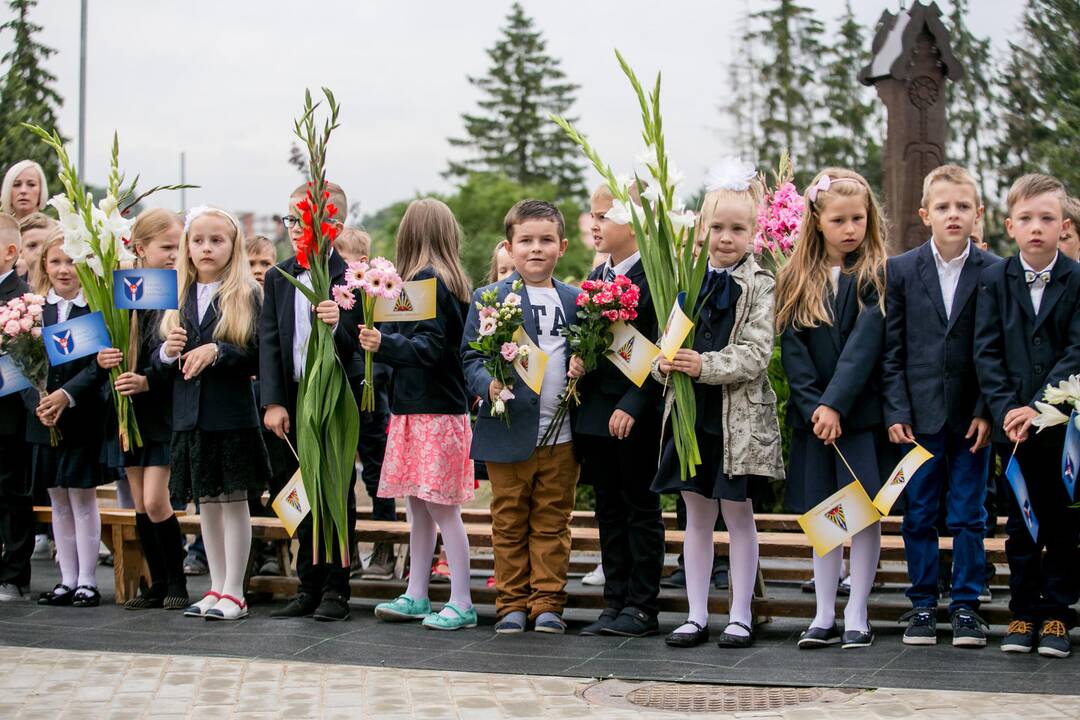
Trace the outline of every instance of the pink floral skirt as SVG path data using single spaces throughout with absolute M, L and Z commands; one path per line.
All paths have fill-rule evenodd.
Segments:
M 445 505 L 457 505 L 474 498 L 474 466 L 469 456 L 472 434 L 468 416 L 444 414 L 410 414 L 406 415 L 391 415 L 384 459 L 382 465 L 378 496 L 388 498 L 416 497 L 422 500 Z

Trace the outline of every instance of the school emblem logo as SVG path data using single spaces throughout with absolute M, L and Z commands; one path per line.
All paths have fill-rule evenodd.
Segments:
M 1029 528 L 1033 526 L 1033 513 L 1029 499 L 1025 498 L 1022 508 L 1025 522 Z
M 143 298 L 143 292 L 144 278 L 139 276 L 123 277 L 123 288 L 128 300 L 135 302 Z
M 301 512 L 302 508 L 298 491 L 294 488 L 287 496 L 285 499 L 288 504 L 297 512 Z
M 618 348 L 617 353 L 618 355 L 624 362 L 629 363 L 633 355 L 633 351 L 636 337 L 632 336 L 622 345 Z
M 1066 454 L 1063 473 L 1065 482 L 1072 483 L 1075 481 L 1075 470 L 1072 458 L 1070 455 Z
M 414 306 L 409 296 L 404 287 L 402 287 L 393 307 L 394 312 L 410 312 L 414 311 Z
M 58 352 L 62 355 L 69 355 L 73 353 L 75 349 L 75 343 L 70 328 L 61 333 L 52 334 L 51 337 L 56 346 Z
M 848 529 L 844 509 L 842 504 L 839 504 L 825 512 L 825 519 L 832 523 L 846 533 Z
M 889 484 L 893 486 L 903 485 L 906 481 L 906 477 L 902 468 L 897 471 L 897 472 L 895 477 L 891 480 Z

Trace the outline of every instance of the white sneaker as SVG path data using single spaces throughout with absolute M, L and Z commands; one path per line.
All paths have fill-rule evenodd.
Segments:
M 598 564 L 593 570 L 583 576 L 582 581 L 582 585 L 595 586 L 602 586 L 605 584 L 606 580 L 603 569 L 602 564 Z
M 31 558 L 33 560 L 52 560 L 52 554 L 49 539 L 46 534 L 36 534 L 34 548 Z
M 0 601 L 15 601 L 23 599 L 24 595 L 22 588 L 18 587 L 17 585 L 6 583 L 2 583 L 0 586 Z

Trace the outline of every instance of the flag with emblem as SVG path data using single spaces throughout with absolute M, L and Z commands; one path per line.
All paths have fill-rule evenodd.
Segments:
M 860 482 L 856 480 L 830 496 L 806 513 L 798 518 L 798 523 L 810 541 L 818 556 L 823 556 L 862 530 L 880 520 L 881 515 L 875 507 Z
M 679 293 L 666 321 L 658 344 L 661 351 L 668 360 L 672 360 L 687 336 L 693 328 L 693 323 L 684 311 L 685 293 Z
M 1080 417 L 1075 410 L 1070 414 L 1062 456 L 1062 476 L 1068 495 L 1070 503 L 1074 501 L 1077 469 L 1080 464 L 1080 428 L 1077 423 L 1080 422 Z
M 113 299 L 117 308 L 129 310 L 178 309 L 177 273 L 172 269 L 137 268 L 139 269 L 113 270 Z
M 299 468 L 274 499 L 272 503 L 272 508 L 291 537 L 295 535 L 296 530 L 301 521 L 311 512 L 311 506 L 303 482 Z
M 917 443 L 914 447 L 902 458 L 873 500 L 873 504 L 882 515 L 887 515 L 908 484 L 915 476 L 918 471 L 926 462 L 935 456 Z
M 609 347 L 606 357 L 637 386 L 641 386 L 650 373 L 652 363 L 661 351 L 634 327 L 622 321 L 618 321 L 609 326 L 613 336 L 613 341 Z
M 433 278 L 423 280 L 404 282 L 398 294 L 391 298 L 380 297 L 376 300 L 374 308 L 374 322 L 415 322 L 432 319 L 436 316 L 437 280 Z
M 31 383 L 19 369 L 14 360 L 10 355 L 0 355 L 0 397 L 15 393 L 32 387 Z
M 520 325 L 511 339 L 519 346 L 527 348 L 528 352 L 522 356 L 519 352 L 518 358 L 513 362 L 513 366 L 518 375 L 533 392 L 539 395 L 542 387 L 542 383 L 549 358 L 531 339 Z
M 56 366 L 96 353 L 101 350 L 113 347 L 101 312 L 94 312 L 69 319 L 64 322 L 42 328 L 42 335 L 45 341 L 46 352 L 51 366 Z
M 1010 459 L 1005 470 L 1005 474 L 1019 507 L 1024 522 L 1033 540 L 1037 542 L 1039 523 L 1031 503 L 1026 481 L 1014 453 Z

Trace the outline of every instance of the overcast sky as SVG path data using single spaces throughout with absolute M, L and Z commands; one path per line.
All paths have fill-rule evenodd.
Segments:
M 180 151 L 186 151 L 188 181 L 203 187 L 188 193 L 188 204 L 211 203 L 239 211 L 280 212 L 289 192 L 302 178 L 287 162 L 293 119 L 301 109 L 304 87 L 331 86 L 342 105 L 341 127 L 331 139 L 329 173 L 367 213 L 418 192 L 447 190 L 451 186 L 439 176 L 452 152 L 446 137 L 461 134 L 460 113 L 473 110 L 478 97 L 465 76 L 482 74 L 489 64 L 484 50 L 494 44 L 511 0 L 439 2 L 432 0 L 323 0 L 317 3 L 244 0 L 91 0 L 88 28 L 87 178 L 100 185 L 106 175 L 111 132 L 120 132 L 122 168 L 154 184 L 178 181 Z M 764 4 L 756 0 L 673 0 L 663 3 L 640 0 L 522 0 L 571 81 L 581 84 L 575 109 L 581 127 L 616 170 L 627 167 L 640 142 L 636 104 L 611 51 L 617 46 L 642 76 L 664 73 L 663 103 L 669 150 L 696 184 L 712 161 L 729 151 L 726 120 L 718 109 L 726 101 L 733 23 L 744 7 Z M 49 62 L 65 102 L 60 115 L 61 132 L 74 139 L 78 116 L 79 0 L 42 0 L 33 19 L 45 27 L 40 40 L 59 51 Z M 971 0 L 970 26 L 979 34 L 990 36 L 999 54 L 1019 23 L 1020 0 Z M 884 9 L 896 10 L 900 0 L 852 0 L 859 20 L 871 27 Z M 845 0 L 805 0 L 833 30 Z M 150 204 L 179 206 L 179 196 L 164 194 Z M 10 47 L 10 32 L 0 37 L 0 53 Z

